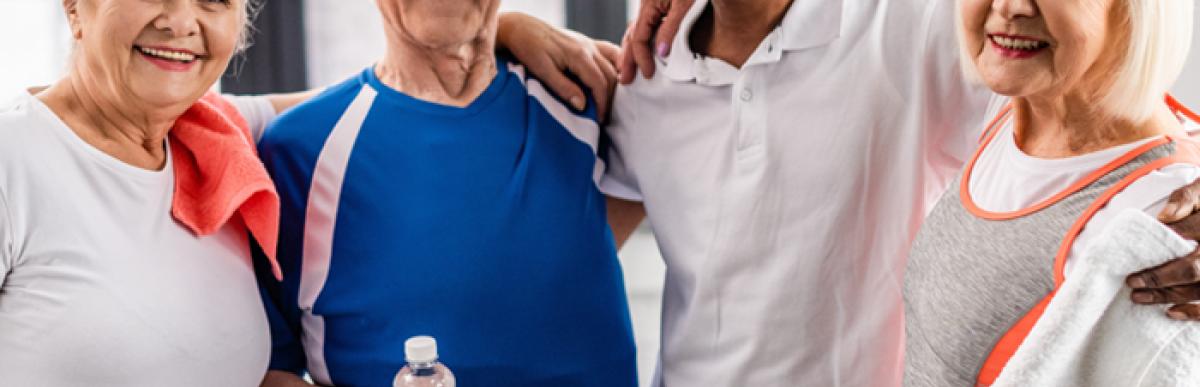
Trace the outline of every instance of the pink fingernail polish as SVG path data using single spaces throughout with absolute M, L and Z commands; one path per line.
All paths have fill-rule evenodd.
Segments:
M 659 43 L 657 47 L 657 52 L 658 56 L 665 58 L 669 53 L 669 46 L 667 43 L 663 42 L 664 43 Z

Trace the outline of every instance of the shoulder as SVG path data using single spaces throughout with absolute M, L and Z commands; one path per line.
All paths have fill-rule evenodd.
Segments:
M 8 102 L 0 103 L 0 146 L 0 162 L 17 158 L 35 155 L 41 144 L 46 144 L 51 140 L 50 133 L 57 118 L 32 95 L 26 95 L 13 99 L 9 97 Z
M 295 150 L 320 146 L 324 141 L 350 105 L 356 99 L 366 86 L 361 73 L 337 85 L 327 89 L 319 95 L 294 107 L 276 118 L 264 131 L 259 147 L 265 159 L 269 153 Z
M 1154 214 L 1161 210 L 1169 196 L 1176 190 L 1185 186 L 1200 178 L 1200 166 L 1189 164 L 1180 163 L 1166 166 L 1150 172 L 1143 176 L 1137 178 L 1118 194 L 1113 197 L 1108 206 L 1115 208 L 1135 208 Z
M 568 103 L 546 87 L 543 82 L 534 75 L 528 72 L 524 66 L 511 57 L 500 55 L 496 61 L 498 76 L 510 77 L 509 81 L 516 81 L 524 90 L 529 97 L 557 118 L 566 118 L 570 116 L 576 119 L 591 121 L 594 125 L 598 120 L 595 100 L 588 88 L 581 86 L 587 97 L 587 108 L 581 112 L 574 110 Z M 578 84 L 582 84 L 577 78 L 571 77 Z
M 35 125 L 37 113 L 35 103 L 36 97 L 26 94 L 25 95 L 16 97 L 0 97 L 0 117 L 0 130 L 8 134 L 20 129 Z

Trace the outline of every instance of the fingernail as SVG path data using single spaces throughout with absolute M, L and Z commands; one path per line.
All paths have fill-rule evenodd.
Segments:
M 1179 206 L 1177 203 L 1168 203 L 1164 208 L 1159 217 L 1161 221 L 1162 220 L 1167 220 L 1177 212 L 1178 212 Z
M 664 42 L 662 42 L 657 45 L 657 53 L 659 57 L 661 57 L 665 58 L 669 53 L 669 47 L 668 43 Z
M 1154 296 L 1151 294 L 1143 292 L 1136 292 L 1132 294 L 1132 298 L 1135 303 L 1141 303 L 1146 304 L 1154 302 Z
M 1133 277 L 1128 280 L 1128 284 L 1131 288 L 1138 289 L 1147 288 L 1147 283 L 1143 278 L 1139 277 Z
M 586 106 L 586 102 L 583 97 L 575 96 L 570 99 L 570 102 L 575 109 L 579 110 L 583 110 Z
M 1177 206 L 1177 209 L 1173 212 L 1174 216 L 1174 219 L 1182 219 L 1186 217 L 1191 214 L 1191 209 L 1187 207 L 1183 206 Z
M 1169 318 L 1173 319 L 1174 320 L 1184 320 L 1188 319 L 1188 316 L 1184 313 L 1179 311 L 1173 310 L 1168 310 L 1167 314 Z

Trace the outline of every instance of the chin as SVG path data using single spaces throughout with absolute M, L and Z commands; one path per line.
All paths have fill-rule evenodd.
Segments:
M 446 28 L 440 26 L 411 32 L 413 38 L 422 45 L 433 48 L 454 47 L 475 41 L 478 37 L 479 26 L 467 27 Z
M 988 82 L 988 86 L 994 93 L 1008 97 L 1020 97 L 1024 95 L 1023 85 L 1010 83 L 996 84 Z
M 193 104 L 203 96 L 207 89 L 197 91 L 195 88 L 181 89 L 173 89 L 168 86 L 162 87 L 152 90 L 146 90 L 134 93 L 141 99 L 155 106 L 160 106 L 164 107 L 171 106 L 189 106 Z
M 983 82 L 989 89 L 998 94 L 1009 97 L 1020 97 L 1028 94 L 1032 81 L 1037 77 L 1030 75 L 983 75 Z

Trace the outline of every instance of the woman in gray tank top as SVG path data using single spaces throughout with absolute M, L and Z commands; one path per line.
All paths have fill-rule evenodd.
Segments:
M 1173 190 L 1193 181 L 1199 172 L 1181 117 L 1192 114 L 1164 95 L 1181 72 L 1192 34 L 1192 0 L 959 0 L 963 66 L 1003 98 L 995 101 L 994 120 L 986 126 L 980 148 L 951 189 L 932 210 L 914 244 L 904 282 L 907 340 L 904 385 L 913 387 L 1001 385 L 1010 362 L 1036 326 L 1063 323 L 1040 319 L 1067 301 L 1052 302 L 1066 280 L 1092 281 L 1074 276 L 1088 246 L 1102 241 L 1104 228 L 1122 210 L 1155 211 Z M 1099 381 L 1088 365 L 1100 364 L 1084 350 L 1043 357 L 1068 365 L 1054 385 L 1138 385 L 1145 382 Z M 1075 321 L 1066 326 L 1089 326 Z

